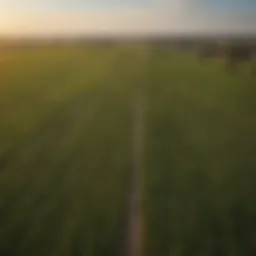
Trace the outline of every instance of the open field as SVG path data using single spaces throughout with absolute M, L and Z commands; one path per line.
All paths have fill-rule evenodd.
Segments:
M 220 60 L 201 61 L 192 53 L 178 52 L 171 48 L 139 44 L 118 44 L 114 46 L 56 46 L 33 48 L 0 49 L 0 255 L 17 256 L 22 255 L 84 255 L 88 256 L 125 255 L 128 249 L 131 220 L 132 211 L 130 202 L 132 193 L 141 206 L 141 222 L 143 234 L 141 245 L 146 256 L 171 255 L 175 256 L 196 255 L 255 255 L 256 251 L 256 157 L 256 77 L 249 73 L 245 63 L 240 73 L 227 73 Z M 142 109 L 134 107 L 140 100 L 143 101 Z M 140 174 L 134 182 L 134 172 L 137 168 Z M 136 129 L 144 128 L 135 137 Z
M 231 74 L 226 72 L 218 61 L 201 62 L 188 55 L 180 55 L 163 52 L 157 52 L 151 57 L 148 88 L 148 123 L 146 171 L 145 176 L 146 183 L 145 194 L 146 200 L 145 204 L 147 235 L 147 255 L 254 255 L 256 247 L 255 232 L 256 203 L 255 194 L 256 163 L 255 159 L 256 145 L 256 107 L 255 103 L 256 89 L 256 82 L 254 77 L 248 75 L 246 68 L 237 74 Z

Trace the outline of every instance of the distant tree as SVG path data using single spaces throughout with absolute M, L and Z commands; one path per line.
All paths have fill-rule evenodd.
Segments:
M 237 69 L 241 63 L 254 61 L 255 55 L 255 50 L 253 45 L 239 44 L 229 44 L 225 49 L 225 57 L 226 69 L 229 71 L 233 71 L 237 70 Z

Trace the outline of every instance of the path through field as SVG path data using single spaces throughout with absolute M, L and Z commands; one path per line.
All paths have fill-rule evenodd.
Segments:
M 143 236 L 144 229 L 143 224 L 143 200 L 142 193 L 144 164 L 145 130 L 145 118 L 144 114 L 145 110 L 145 89 L 143 85 L 146 73 L 146 67 L 145 65 L 147 60 L 145 55 L 141 55 L 140 58 L 139 64 L 135 71 L 133 69 L 134 82 L 135 84 L 133 88 L 132 95 L 131 105 L 132 119 L 132 168 L 130 189 L 129 204 L 128 232 L 127 251 L 127 256 L 139 256 L 143 255 L 143 245 L 144 241 Z M 138 70 L 141 74 L 137 75 Z
M 130 215 L 128 249 L 128 256 L 138 256 L 142 255 L 143 233 L 143 222 L 141 188 L 141 182 L 143 166 L 143 162 L 144 128 L 143 98 L 142 91 L 138 90 L 135 96 L 133 118 L 133 136 L 132 141 L 133 145 L 132 164 L 131 192 L 130 197 L 130 206 L 129 213 Z

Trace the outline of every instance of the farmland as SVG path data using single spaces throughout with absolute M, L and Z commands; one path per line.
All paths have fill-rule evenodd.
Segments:
M 227 73 L 223 67 L 221 60 L 201 61 L 192 53 L 179 52 L 171 48 L 140 44 L 119 44 L 110 46 L 88 45 L 75 45 L 27 48 L 1 49 L 0 80 L 0 255 L 84 255 L 88 256 L 113 255 L 125 255 L 131 219 L 129 201 L 134 188 L 131 183 L 134 176 L 134 131 L 135 99 L 144 102 L 142 142 L 139 162 L 141 178 L 138 189 L 141 199 L 143 230 L 143 249 L 146 256 L 165 255 L 255 255 L 256 249 L 256 200 L 255 193 L 256 111 L 255 98 L 256 94 L 255 77 L 246 69 L 249 64 L 245 63 L 239 73 Z

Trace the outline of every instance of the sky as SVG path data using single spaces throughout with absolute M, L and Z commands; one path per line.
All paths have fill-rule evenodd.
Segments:
M 73 36 L 82 35 L 111 35 L 128 34 L 137 35 L 183 33 L 252 33 L 256 34 L 256 0 L 43 0 L 0 0 L 0 35 L 38 35 L 42 36 L 65 35 Z

